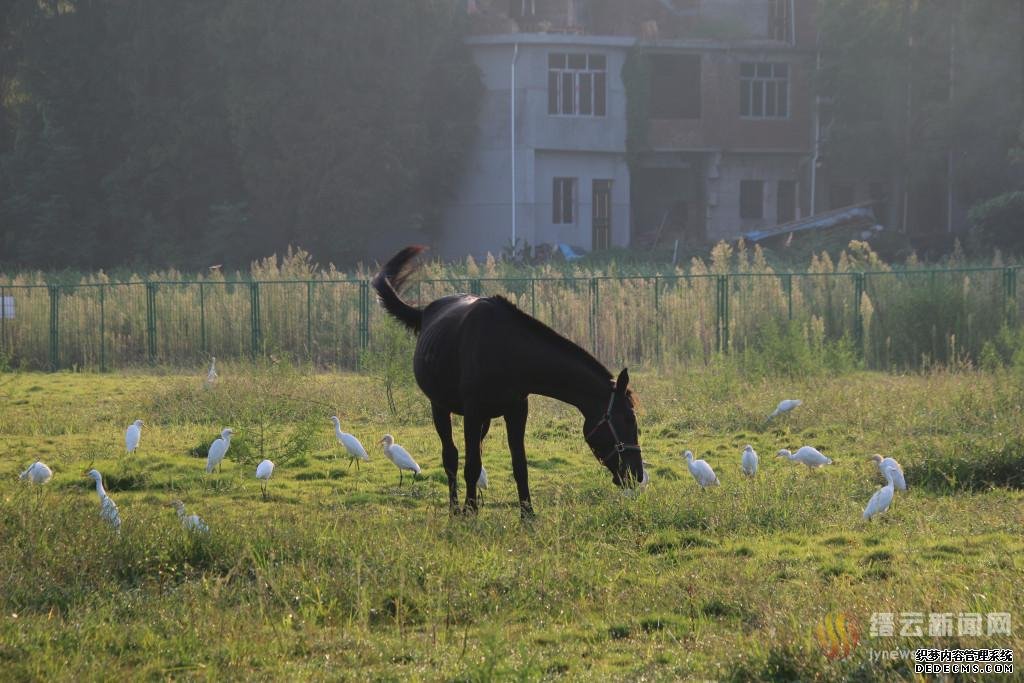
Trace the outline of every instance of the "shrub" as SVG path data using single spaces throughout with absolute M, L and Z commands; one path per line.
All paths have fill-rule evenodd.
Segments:
M 969 212 L 969 218 L 974 229 L 978 231 L 985 242 L 1009 252 L 1018 253 L 1024 252 L 1024 230 L 1021 229 L 1024 224 L 1024 191 L 1015 191 L 999 195 L 974 205 Z

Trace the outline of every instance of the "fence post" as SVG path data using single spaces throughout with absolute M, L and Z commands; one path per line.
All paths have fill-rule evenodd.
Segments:
M 1015 317 L 1015 306 L 1013 304 L 1016 298 L 1016 267 L 1006 267 L 1003 274 L 1004 306 L 1006 313 L 1006 324 L 1011 325 Z
M 594 276 L 590 281 L 590 297 L 591 301 L 590 314 L 590 332 L 591 350 L 596 357 L 597 353 L 597 322 L 599 302 L 599 280 Z
M 55 371 L 59 369 L 59 303 L 60 291 L 58 286 L 52 285 L 49 286 L 50 308 L 49 364 L 51 371 Z
M 792 321 L 793 315 L 792 273 L 786 273 L 783 278 L 783 285 L 787 298 L 787 305 L 788 319 Z
M 156 312 L 155 308 L 156 300 L 156 283 L 150 282 L 146 282 L 146 289 L 147 330 L 147 345 L 148 359 L 151 364 L 155 363 L 156 357 Z
M 480 279 L 471 279 L 469 285 L 470 283 L 470 293 L 475 296 L 482 296 L 482 284 Z
M 205 319 L 205 286 L 203 282 L 199 282 L 200 318 L 201 348 L 204 355 L 208 353 Z
M 313 357 L 312 350 L 312 310 L 313 288 L 313 281 L 307 281 L 307 299 L 306 303 L 307 315 L 307 338 L 306 342 L 307 346 L 307 359 L 312 361 Z
M 99 293 L 100 313 L 100 371 L 105 373 L 106 369 L 105 343 L 105 285 L 100 285 Z
M 260 350 L 261 340 L 260 317 L 259 283 L 253 280 L 250 284 L 251 322 L 251 352 L 253 360 L 255 360 Z
M 723 328 L 723 351 L 728 354 L 730 342 L 730 332 L 729 328 L 730 318 L 730 312 L 729 308 L 730 300 L 730 280 L 729 275 L 721 275 L 723 284 L 722 288 L 723 298 L 722 306 L 723 312 L 722 320 Z
M 6 351 L 6 300 L 7 302 L 6 288 L 0 286 L 0 352 Z
M 861 301 L 864 293 L 865 277 L 865 273 L 858 272 L 854 274 L 854 290 L 855 294 L 854 299 L 854 332 L 855 342 L 859 351 L 862 350 L 863 334 L 863 321 L 861 309 Z
M 536 317 L 536 301 L 535 284 L 536 280 L 533 276 L 530 280 L 531 312 L 532 317 Z
M 369 283 L 366 281 L 361 281 L 359 291 L 360 298 L 359 305 L 359 320 L 358 329 L 360 350 L 364 350 L 368 348 L 369 340 Z
M 662 357 L 661 334 L 660 300 L 659 289 L 659 278 L 656 274 L 654 277 L 654 296 L 655 324 L 654 349 L 655 357 L 659 362 Z

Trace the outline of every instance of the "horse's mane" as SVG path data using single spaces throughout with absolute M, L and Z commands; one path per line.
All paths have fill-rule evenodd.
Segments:
M 517 305 L 500 295 L 495 295 L 489 299 L 500 304 L 515 315 L 526 325 L 543 336 L 557 346 L 581 359 L 585 364 L 603 377 L 607 377 L 611 385 L 614 386 L 614 380 L 611 372 L 597 359 L 590 353 L 582 347 L 539 320 L 521 310 Z M 631 407 L 635 407 L 636 403 L 634 395 L 631 389 L 627 387 L 626 397 Z

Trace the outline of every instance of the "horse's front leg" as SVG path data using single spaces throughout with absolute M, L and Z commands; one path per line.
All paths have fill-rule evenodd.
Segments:
M 465 447 L 465 458 L 464 475 L 466 487 L 465 512 L 474 513 L 478 510 L 477 497 L 477 485 L 482 467 L 481 457 L 482 436 L 485 432 L 483 427 L 489 423 L 489 419 L 477 417 L 467 412 L 464 423 Z
M 452 436 L 451 413 L 432 401 L 431 406 L 434 425 L 442 445 L 442 460 L 444 469 L 447 476 L 449 488 L 449 503 L 451 512 L 458 513 L 457 482 L 458 460 L 458 452 Z
M 520 505 L 520 510 L 522 518 L 529 518 L 534 516 L 529 490 L 527 464 L 524 441 L 528 410 L 528 400 L 524 397 L 515 407 L 507 412 L 504 417 L 506 423 L 508 444 L 510 448 L 513 472 L 517 487 Z

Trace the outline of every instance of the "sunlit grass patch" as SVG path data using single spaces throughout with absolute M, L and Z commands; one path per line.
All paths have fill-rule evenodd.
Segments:
M 241 392 L 206 414 L 227 382 L 204 394 L 188 388 L 196 379 L 170 376 L 5 375 L 4 392 L 33 401 L 0 412 L 0 552 L 0 576 L 9 577 L 0 596 L 0 629 L 0 664 L 18 678 L 60 678 L 59 661 L 91 677 L 227 677 L 239 669 L 256 678 L 407 678 L 483 680 L 492 677 L 679 680 L 693 677 L 757 681 L 780 672 L 823 680 L 896 676 L 899 670 L 866 663 L 858 654 L 842 664 L 824 659 L 809 629 L 828 609 L 850 610 L 864 631 L 872 610 L 1022 611 L 1017 577 L 1024 568 L 1022 491 L 1000 484 L 963 490 L 914 483 L 914 466 L 978 438 L 995 457 L 1011 453 L 1024 420 L 1002 403 L 995 423 L 982 425 L 959 416 L 947 435 L 939 405 L 949 390 L 975 392 L 975 410 L 999 400 L 987 375 L 878 376 L 869 374 L 751 386 L 768 406 L 736 408 L 735 394 L 701 374 L 682 402 L 675 373 L 636 373 L 645 390 L 641 420 L 644 459 L 653 464 L 651 486 L 636 501 L 623 498 L 583 444 L 578 415 L 544 399 L 532 400 L 527 445 L 536 520 L 521 522 L 502 423 L 496 420 L 483 448 L 491 483 L 479 515 L 448 517 L 446 478 L 428 414 L 391 416 L 368 378 L 255 367 L 252 377 L 234 377 Z M 881 481 L 869 458 L 876 451 L 901 460 L 912 490 L 898 494 L 891 512 L 867 525 L 860 512 Z M 773 456 L 778 447 L 798 445 L 811 433 L 834 450 L 835 464 L 814 473 Z M 221 473 L 205 474 L 205 447 L 235 415 L 251 452 L 229 452 Z M 425 469 L 425 477 L 398 485 L 398 472 L 372 444 L 385 432 L 394 432 Z M 125 520 L 120 538 L 101 523 L 93 483 L 82 475 L 88 464 L 101 469 Z M 328 416 L 336 411 L 370 451 L 371 460 L 352 467 L 337 449 Z M 679 458 L 684 446 L 707 453 L 723 485 L 701 492 Z M 784 426 L 749 418 L 770 411 L 774 391 L 806 399 Z M 264 502 L 254 475 L 260 423 L 264 424 L 263 454 L 278 463 Z M 179 497 L 212 527 L 209 535 L 186 534 L 169 503 Z M 35 490 L 15 478 L 40 456 L 54 468 L 54 481 Z M 123 455 L 123 427 L 141 415 L 147 422 L 140 454 Z M 739 473 L 740 448 L 747 442 L 761 454 L 761 469 L 753 479 Z M 301 390 L 266 421 L 267 400 L 285 387 Z M 397 386 L 397 401 L 421 401 L 413 387 Z M 50 406 L 59 408 L 64 428 L 49 426 Z M 997 642 L 1021 648 L 1018 635 Z

